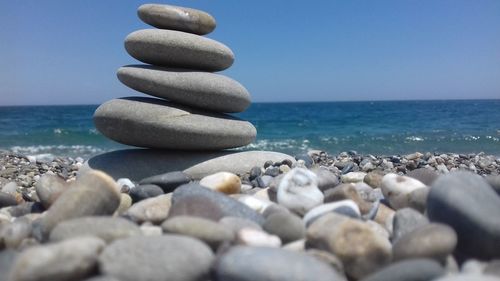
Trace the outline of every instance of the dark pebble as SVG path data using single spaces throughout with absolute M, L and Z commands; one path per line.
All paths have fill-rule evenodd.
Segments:
M 445 271 L 439 263 L 433 260 L 427 259 L 412 259 L 394 263 L 360 280 L 363 281 L 430 281 L 445 274 Z
M 158 196 L 164 194 L 164 193 L 163 189 L 156 185 L 152 184 L 142 184 L 140 185 L 135 187 L 130 190 L 129 194 L 132 199 L 133 203 L 149 198 Z
M 17 202 L 14 196 L 10 194 L 4 192 L 0 192 L 0 208 L 17 205 Z
M 261 175 L 262 173 L 262 172 L 261 168 L 256 166 L 257 167 L 253 167 L 250 171 L 249 176 L 249 180 L 251 181 L 255 179 Z
M 180 171 L 174 171 L 176 172 L 171 172 L 163 174 L 157 175 L 143 179 L 139 183 L 140 185 L 147 184 L 153 184 L 158 186 L 163 189 L 164 193 L 168 193 L 174 191 L 178 187 L 191 181 L 191 178 L 186 174 Z
M 263 168 L 264 166 L 264 170 L 265 169 L 273 165 L 274 164 L 273 161 L 269 160 L 265 162 Z
M 274 177 L 279 175 L 280 171 L 278 167 L 270 167 L 268 168 L 267 168 L 264 174 L 265 175 L 271 176 Z
M 296 155 L 295 158 L 298 162 L 298 160 L 303 160 L 307 168 L 311 168 L 314 163 L 313 159 L 307 154 L 298 154 L 300 155 Z

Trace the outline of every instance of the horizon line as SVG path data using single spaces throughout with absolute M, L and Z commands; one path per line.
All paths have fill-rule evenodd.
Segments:
M 251 102 L 251 104 L 276 104 L 309 103 L 345 103 L 368 102 L 428 102 L 451 101 L 500 101 L 500 97 L 498 98 L 477 98 L 473 99 L 469 98 L 462 98 L 440 99 L 389 99 L 367 100 L 330 100 L 300 101 L 261 101 Z M 69 103 L 67 104 L 61 103 L 63 104 L 22 104 L 0 105 L 0 107 L 34 107 L 41 106 L 39 107 L 60 106 L 89 106 L 100 105 L 100 103 L 79 103 L 73 104 Z

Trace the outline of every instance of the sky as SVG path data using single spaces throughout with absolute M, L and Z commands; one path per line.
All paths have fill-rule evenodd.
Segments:
M 263 0 L 241 1 L 228 0 L 206 1 L 159 1 L 155 2 L 201 9 L 213 15 L 217 22 L 217 28 L 208 37 L 224 43 L 232 49 L 236 58 L 232 67 L 220 73 L 239 81 L 248 89 L 254 102 L 449 99 L 500 99 L 500 1 L 496 0 L 378 0 L 337 0 Z M 141 95 L 121 84 L 115 76 L 119 66 L 140 63 L 126 53 L 123 43 L 128 34 L 138 29 L 151 28 L 137 17 L 137 7 L 151 1 L 98 0 L 18 0 L 12 1 L 0 0 L 0 105 L 98 104 L 110 99 L 124 96 Z

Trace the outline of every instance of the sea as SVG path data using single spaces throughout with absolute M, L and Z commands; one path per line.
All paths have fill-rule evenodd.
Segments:
M 237 150 L 268 150 L 293 154 L 299 154 L 312 149 L 318 149 L 333 154 L 353 150 L 363 154 L 386 155 L 406 154 L 416 152 L 459 153 L 483 153 L 500 156 L 500 100 L 436 100 L 434 101 L 383 101 L 275 103 L 254 103 L 244 112 L 235 115 L 254 124 L 258 133 L 255 142 Z M 98 105 L 74 105 L 70 106 L 8 106 L 0 107 L 0 149 L 28 155 L 51 153 L 56 156 L 81 157 L 85 159 L 101 153 L 130 147 L 117 143 L 106 138 L 94 127 L 92 116 Z

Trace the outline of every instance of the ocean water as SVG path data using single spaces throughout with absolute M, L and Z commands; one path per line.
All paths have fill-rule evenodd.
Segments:
M 409 153 L 417 151 L 472 153 L 482 152 L 500 156 L 500 100 L 448 100 L 446 101 L 396 101 L 297 103 L 255 103 L 245 112 L 236 115 L 251 122 L 256 126 L 258 133 L 257 139 L 251 144 L 241 149 L 256 149 L 277 151 L 293 154 L 304 152 L 310 149 L 319 149 L 332 153 L 351 150 L 355 150 L 361 153 L 388 155 Z M 80 106 L 42 106 L 0 107 L 0 148 L 24 154 L 36 154 L 49 153 L 61 156 L 80 156 L 86 158 L 104 152 L 128 147 L 107 139 L 96 130 L 92 121 L 92 115 L 98 105 L 82 105 Z

